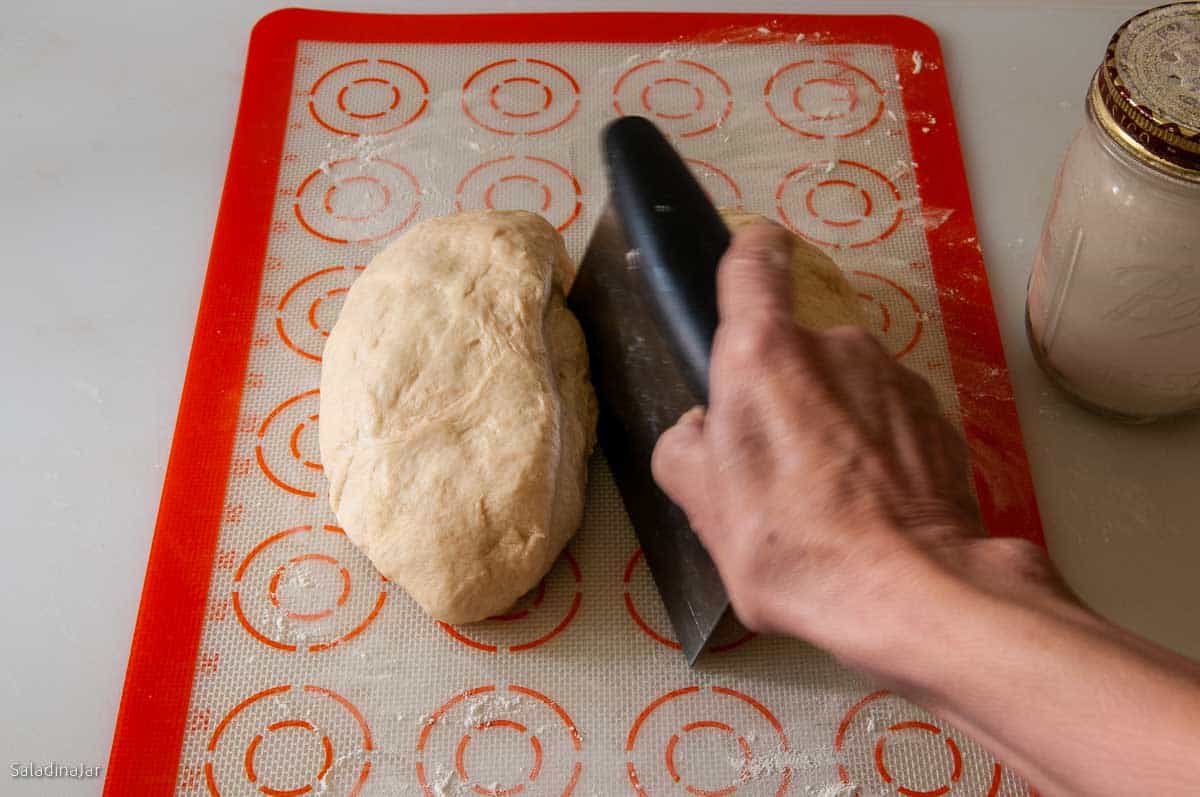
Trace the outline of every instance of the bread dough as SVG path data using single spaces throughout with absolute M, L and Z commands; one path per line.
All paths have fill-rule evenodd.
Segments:
M 556 230 L 539 216 L 524 212 L 482 211 L 435 218 L 417 225 L 378 254 L 352 287 L 324 350 L 320 389 L 320 449 L 332 507 L 343 530 L 385 576 L 402 587 L 433 617 L 453 624 L 479 621 L 505 610 L 543 578 L 582 520 L 587 460 L 594 445 L 597 404 L 588 376 L 587 351 L 580 326 L 563 302 L 575 272 Z
M 793 311 L 795 320 L 804 327 L 819 330 L 846 325 L 868 326 L 856 290 L 849 285 L 840 269 L 832 259 L 816 246 L 792 234 Z M 767 221 L 763 216 L 721 208 L 720 213 L 731 233 L 756 222 Z

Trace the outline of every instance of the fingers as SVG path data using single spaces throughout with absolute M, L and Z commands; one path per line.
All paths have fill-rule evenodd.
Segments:
M 683 509 L 697 526 L 695 516 L 700 513 L 706 500 L 706 481 L 707 453 L 704 441 L 704 428 L 705 410 L 701 407 L 696 407 L 683 415 L 676 424 L 661 435 L 655 447 L 651 463 L 654 479 L 671 500 Z
M 799 333 L 792 314 L 791 236 L 784 228 L 765 221 L 741 229 L 722 258 L 717 277 L 720 323 L 714 343 L 710 395 L 713 408 L 731 412 L 738 408 L 748 410 L 763 389 L 764 376 L 786 359 L 783 354 Z
M 751 319 L 758 317 L 792 319 L 791 236 L 785 229 L 777 225 L 763 222 L 754 224 L 740 231 L 733 239 L 720 264 L 717 277 L 719 310 L 722 323 Z

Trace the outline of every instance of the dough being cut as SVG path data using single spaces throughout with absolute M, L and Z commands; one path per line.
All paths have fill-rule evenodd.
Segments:
M 795 321 L 810 329 L 823 330 L 837 326 L 850 325 L 867 326 L 860 300 L 856 292 L 848 283 L 836 263 L 816 246 L 792 234 L 793 310 Z M 740 229 L 754 223 L 767 220 L 760 215 L 721 208 L 720 213 L 731 232 L 735 233 Z
M 588 376 L 587 351 L 580 326 L 563 302 L 575 272 L 556 230 L 541 217 L 525 212 L 483 211 L 436 218 L 417 225 L 377 255 L 351 289 L 323 353 L 319 433 L 322 461 L 330 486 L 330 503 L 344 531 L 384 575 L 404 588 L 432 617 L 451 623 L 475 622 L 505 610 L 542 579 L 581 522 L 588 458 L 595 442 L 597 404 Z

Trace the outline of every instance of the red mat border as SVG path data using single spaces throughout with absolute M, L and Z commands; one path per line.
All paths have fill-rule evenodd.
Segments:
M 923 52 L 927 63 L 942 65 L 941 47 L 932 29 L 908 17 L 872 15 L 872 31 L 860 30 L 861 17 L 819 15 L 611 13 L 455 15 L 381 15 L 283 9 L 261 19 L 251 35 L 240 108 L 155 531 L 108 765 L 105 796 L 174 794 L 214 557 L 218 538 L 281 159 L 298 41 L 461 43 L 468 42 L 656 42 L 672 40 L 717 41 L 735 30 L 767 26 L 781 37 L 821 30 L 821 43 L 885 44 Z M 926 233 L 938 289 L 952 286 L 959 300 L 941 303 L 956 384 L 986 384 L 989 390 L 973 393 L 959 388 L 960 405 L 974 461 L 989 457 L 988 479 L 977 465 L 975 476 L 986 523 L 993 531 L 1042 542 L 1042 530 L 982 258 L 975 237 L 975 226 L 944 69 L 913 72 L 912 63 L 897 61 L 904 103 L 930 111 L 939 121 L 925 134 L 921 122 L 910 117 L 909 128 L 922 206 L 954 209 L 949 221 Z

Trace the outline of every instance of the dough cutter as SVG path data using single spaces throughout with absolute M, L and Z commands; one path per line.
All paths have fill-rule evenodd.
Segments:
M 599 439 L 679 643 L 690 666 L 696 660 L 730 606 L 716 568 L 683 514 L 653 482 L 650 463 L 655 441 L 690 408 L 707 404 L 710 352 L 717 325 L 716 269 L 720 257 L 728 246 L 731 236 L 709 199 L 672 146 L 649 120 L 629 115 L 607 125 L 602 136 L 611 198 L 595 229 L 567 301 L 586 333 L 592 376 L 600 402 Z

